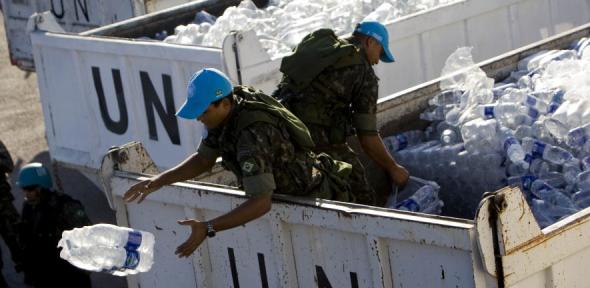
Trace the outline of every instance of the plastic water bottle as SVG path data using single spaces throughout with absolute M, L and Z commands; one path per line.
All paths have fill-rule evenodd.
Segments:
M 421 212 L 437 210 L 431 206 L 438 206 L 441 204 L 438 197 L 439 185 L 432 181 L 428 181 L 412 176 L 410 176 L 409 182 L 399 194 L 408 194 L 408 191 L 416 191 L 408 198 L 395 204 L 394 207 L 396 209 L 415 212 Z
M 544 200 L 554 205 L 563 207 L 567 208 L 576 209 L 571 199 L 557 189 L 543 181 L 544 180 L 536 179 L 531 185 L 530 189 L 532 193 L 536 198 Z
M 590 190 L 586 189 L 587 190 L 582 190 L 577 192 L 573 194 L 572 198 L 577 208 L 583 209 L 589 207 L 590 207 Z
M 514 133 L 514 137 L 520 140 L 521 140 L 526 137 L 533 137 L 534 135 L 533 129 L 531 126 L 525 125 L 518 125 Z
M 548 104 L 534 95 L 535 94 L 529 94 L 527 90 L 525 90 L 510 88 L 505 91 L 506 93 L 499 98 L 499 103 L 521 103 L 529 107 L 536 109 L 536 110 L 545 112 L 548 108 Z
M 383 138 L 383 141 L 385 145 L 391 153 L 404 149 L 409 146 L 414 145 L 423 141 L 424 137 L 424 132 L 419 130 L 413 130 L 405 132 L 396 135 Z
M 539 111 L 534 108 L 526 106 L 521 105 L 516 103 L 498 103 L 494 104 L 481 105 L 477 107 L 477 116 L 486 119 L 490 119 L 495 118 L 506 124 L 514 126 L 521 124 L 524 121 L 516 121 L 523 118 L 522 116 L 527 116 L 534 120 L 538 118 L 540 114 Z
M 507 178 L 507 183 L 509 186 L 518 185 L 522 191 L 530 191 L 531 185 L 538 178 L 532 175 L 526 175 L 524 176 L 512 176 Z
M 581 162 L 580 160 L 582 170 L 585 171 L 586 171 L 590 170 L 590 156 L 585 156 L 587 157 L 582 158 Z
M 582 55 L 585 49 L 589 47 L 590 47 L 590 38 L 584 37 L 575 42 L 570 48 L 573 50 L 575 50 L 577 53 L 578 58 L 582 58 Z
M 451 145 L 460 142 L 460 137 L 456 131 L 452 129 L 445 129 L 441 134 L 440 140 L 443 144 L 444 145 Z
M 570 147 L 579 148 L 583 147 L 590 137 L 590 123 L 584 125 L 583 126 L 577 127 L 569 131 L 567 135 L 566 142 Z
M 459 102 L 460 98 L 460 97 L 463 93 L 463 91 L 456 89 L 448 89 L 450 90 L 445 90 L 441 92 L 432 98 L 428 101 L 429 105 L 438 106 L 443 106 L 451 104 L 455 104 Z
M 515 88 L 518 86 L 514 83 L 506 83 L 500 82 L 495 84 L 493 89 L 492 90 L 493 94 L 495 99 L 498 99 L 503 95 L 509 91 L 509 88 Z
M 585 171 L 578 174 L 576 178 L 576 183 L 578 188 L 583 189 L 590 189 L 590 169 L 589 171 Z
M 540 199 L 532 199 L 532 209 L 536 219 L 541 227 L 542 228 L 546 227 L 569 215 L 576 213 L 578 209 L 574 207 L 570 208 L 552 204 L 548 201 Z
M 218 18 L 214 16 L 205 11 L 199 11 L 201 12 L 197 12 L 194 18 L 194 21 L 192 21 L 196 24 L 200 24 L 205 23 L 214 24 L 217 19 Z
M 533 139 L 529 137 L 525 137 L 522 141 L 522 146 L 525 152 L 530 153 L 534 157 L 538 157 L 555 164 L 561 165 L 573 159 L 574 158 L 572 154 L 566 150 L 560 147 L 547 144 L 539 140 Z
M 563 164 L 562 171 L 562 173 L 566 182 L 570 185 L 575 184 L 577 181 L 577 175 L 582 172 L 582 171 L 580 167 L 580 161 L 574 158 L 574 159 Z
M 565 92 L 561 89 L 558 89 L 553 92 L 550 102 L 550 103 L 547 109 L 547 113 L 550 114 L 554 113 L 564 101 L 564 96 Z
M 123 276 L 136 273 L 149 271 L 153 263 L 153 250 L 155 241 L 152 233 L 108 224 L 96 224 L 96 225 L 77 228 L 63 232 L 62 237 L 58 244 L 62 249 L 60 253 L 60 257 L 68 261 L 75 266 L 86 270 L 110 273 L 117 276 Z
M 518 141 L 513 135 L 509 128 L 501 127 L 500 130 L 502 137 L 503 148 L 505 152 L 507 157 L 514 163 L 522 165 L 526 170 L 530 164 L 524 161 L 525 157 L 525 153 L 522 147 Z

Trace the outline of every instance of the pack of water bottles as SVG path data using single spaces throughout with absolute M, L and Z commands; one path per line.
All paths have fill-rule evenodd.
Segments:
M 153 234 L 143 231 L 107 224 L 96 224 L 96 225 L 77 228 L 63 232 L 62 237 L 58 244 L 62 249 L 60 253 L 60 257 L 78 268 L 90 271 L 105 272 L 118 276 L 124 276 L 130 274 L 136 274 L 140 272 L 146 272 L 150 270 L 153 263 L 153 250 L 155 242 Z
M 414 130 L 384 138 L 384 142 L 396 160 L 409 169 L 411 175 L 434 181 L 440 185 L 439 197 L 444 202 L 443 215 L 472 218 L 483 193 L 487 191 L 495 191 L 507 185 L 518 185 L 524 193 L 540 225 L 545 227 L 590 205 L 590 76 L 590 39 L 583 38 L 574 42 L 569 49 L 542 51 L 522 59 L 506 79 L 496 83 L 474 64 L 470 48 L 460 48 L 447 59 L 443 72 L 444 79 L 440 84 L 441 92 L 429 101 L 430 107 L 421 114 L 421 118 L 432 123 L 423 131 Z
M 386 207 L 400 210 L 432 214 L 441 214 L 444 202 L 439 199 L 438 194 L 440 187 L 436 182 L 425 180 L 411 175 L 408 182 L 399 192 L 395 186 L 394 191 L 387 201 Z M 399 202 L 398 199 L 404 199 Z

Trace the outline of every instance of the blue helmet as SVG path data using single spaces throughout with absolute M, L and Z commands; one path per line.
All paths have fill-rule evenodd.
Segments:
M 355 32 L 372 37 L 378 41 L 383 48 L 384 52 L 381 56 L 381 60 L 384 62 L 394 62 L 395 58 L 390 51 L 389 46 L 389 39 L 388 32 L 385 26 L 380 23 L 376 21 L 363 21 L 356 25 Z
M 205 68 L 195 73 L 192 77 L 188 84 L 187 99 L 181 107 L 176 113 L 177 116 L 187 119 L 196 119 L 205 111 L 210 104 L 231 94 L 233 87 L 229 78 L 220 71 L 212 68 Z
M 35 186 L 39 186 L 47 189 L 51 189 L 53 185 L 51 175 L 50 177 L 49 171 L 40 163 L 34 162 L 26 165 L 22 167 L 19 173 L 18 178 L 17 185 L 21 188 Z

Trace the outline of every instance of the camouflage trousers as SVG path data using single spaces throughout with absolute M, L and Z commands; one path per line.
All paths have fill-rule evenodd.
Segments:
M 343 144 L 326 146 L 321 146 L 315 149 L 314 152 L 319 153 L 325 153 L 331 156 L 335 160 L 346 162 L 352 165 L 352 170 L 348 178 L 349 181 L 352 199 L 349 202 L 367 205 L 376 205 L 376 192 L 368 182 L 365 172 L 365 169 L 358 156 L 347 143 Z

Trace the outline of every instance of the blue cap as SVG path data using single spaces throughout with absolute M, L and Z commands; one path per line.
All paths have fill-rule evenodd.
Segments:
M 356 25 L 355 32 L 356 32 L 372 37 L 380 43 L 383 48 L 384 52 L 381 56 L 381 61 L 390 63 L 396 61 L 389 49 L 389 39 L 387 30 L 385 26 L 380 23 L 376 21 L 363 21 Z
M 217 69 L 211 68 L 205 68 L 195 73 L 192 77 L 188 84 L 187 91 L 188 96 L 184 103 L 176 113 L 177 116 L 187 119 L 195 119 L 201 115 L 207 108 L 210 104 L 231 94 L 233 88 L 231 82 L 227 76 Z
M 22 167 L 20 171 L 18 176 L 17 185 L 22 188 L 26 187 L 37 186 L 43 187 L 47 189 L 52 189 L 52 180 L 48 170 L 40 163 L 35 162 L 26 165 Z

